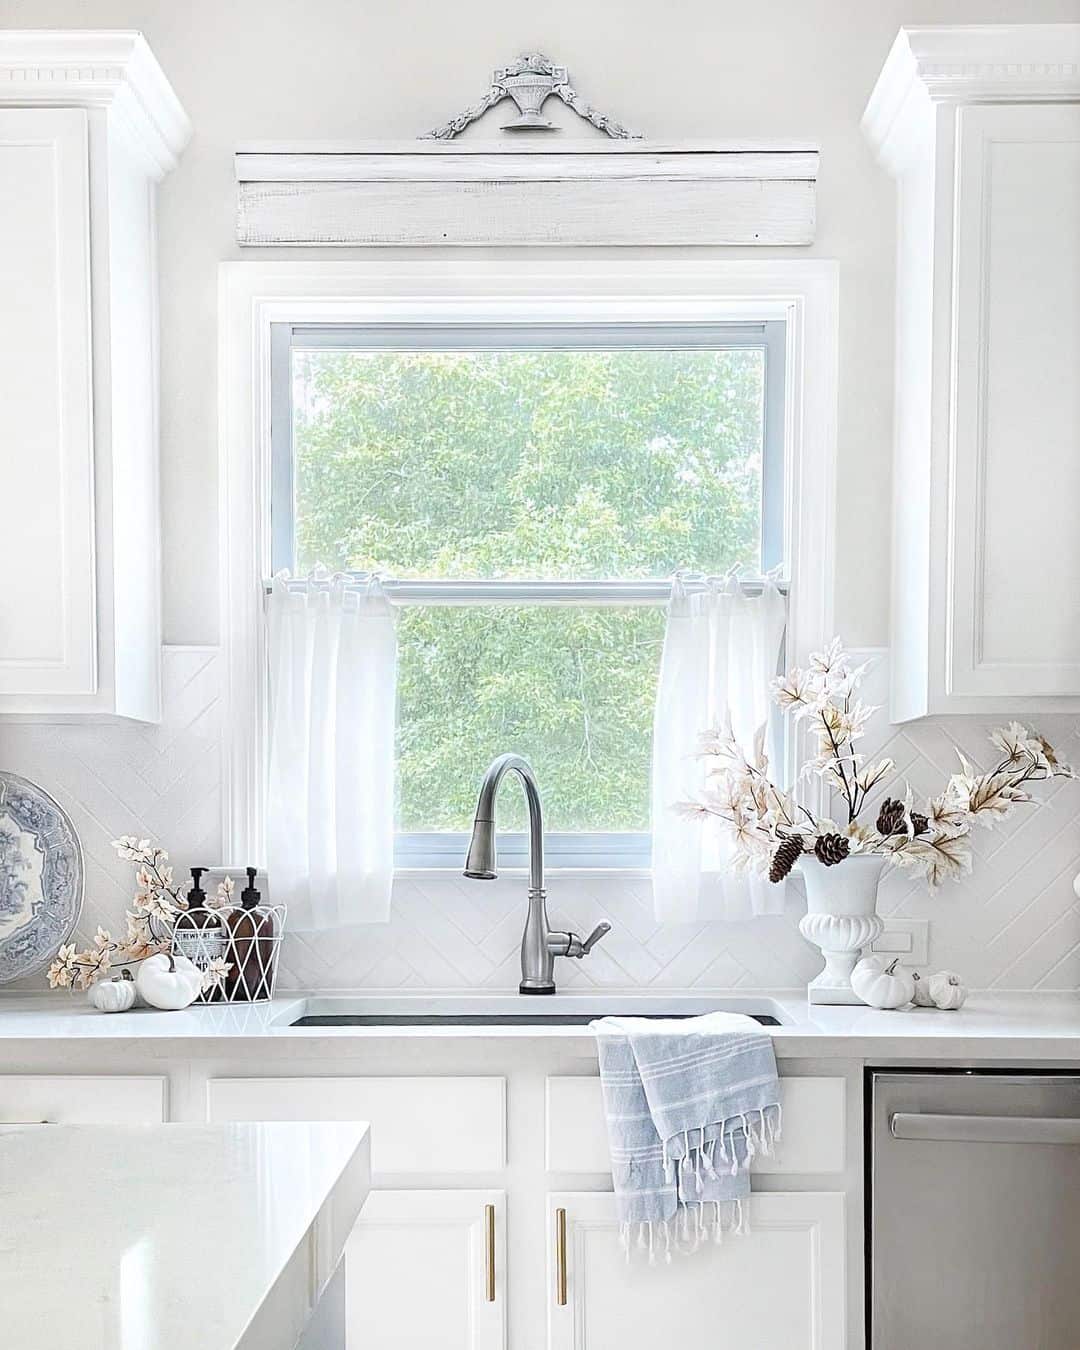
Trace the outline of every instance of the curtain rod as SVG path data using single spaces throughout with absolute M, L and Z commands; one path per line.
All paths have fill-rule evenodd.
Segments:
M 458 605 L 516 601 L 529 604 L 607 604 L 664 605 L 670 600 L 672 580 L 529 580 L 483 579 L 456 581 L 382 577 L 382 588 L 388 598 L 399 604 Z M 767 581 L 773 581 L 784 596 L 790 591 L 787 579 L 748 575 L 734 579 L 745 596 L 761 595 Z M 733 578 L 689 574 L 682 578 L 684 589 L 691 594 L 727 585 Z M 369 579 L 368 574 L 350 572 L 347 583 L 349 589 L 364 589 Z M 299 577 L 285 582 L 290 589 L 299 589 L 312 583 Z M 331 576 L 315 579 L 315 585 L 329 587 L 335 579 Z M 264 589 L 268 595 L 273 589 L 273 581 L 266 581 Z

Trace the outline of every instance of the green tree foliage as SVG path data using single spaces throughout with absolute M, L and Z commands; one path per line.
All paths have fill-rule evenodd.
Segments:
M 315 351 L 294 355 L 297 569 L 385 570 L 393 575 L 445 578 L 589 578 L 665 576 L 682 567 L 712 572 L 759 561 L 763 377 L 761 351 L 397 352 Z M 493 755 L 514 748 L 533 760 L 543 790 L 550 828 L 566 830 L 647 830 L 652 711 L 664 616 L 654 608 L 407 607 L 399 618 L 399 826 L 406 830 L 467 828 L 479 777 Z M 521 824 L 521 810 L 506 802 L 506 823 Z

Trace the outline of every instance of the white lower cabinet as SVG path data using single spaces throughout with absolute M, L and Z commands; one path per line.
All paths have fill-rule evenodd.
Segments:
M 664 1345 L 693 1346 L 700 1350 L 843 1350 L 846 1344 L 844 1196 L 835 1192 L 756 1192 L 749 1202 L 751 1233 L 675 1257 L 670 1264 L 647 1265 L 636 1249 L 629 1264 L 620 1249 L 614 1197 L 609 1193 L 567 1192 L 549 1195 L 549 1254 L 548 1350 L 651 1350 Z
M 371 1192 L 345 1250 L 345 1350 L 509 1350 L 509 1326 L 514 1328 L 513 1350 L 649 1350 L 682 1343 L 707 1350 L 847 1350 L 846 1227 L 848 1097 L 844 1077 L 788 1076 L 782 1080 L 785 1123 L 783 1150 L 755 1175 L 755 1185 L 785 1187 L 755 1191 L 748 1202 L 751 1232 L 650 1267 L 636 1250 L 629 1266 L 620 1248 L 614 1196 L 609 1190 L 547 1190 L 574 1184 L 573 1173 L 601 1185 L 609 1164 L 598 1078 L 547 1073 L 541 1067 L 511 1088 L 506 1075 L 439 1072 L 399 1075 L 211 1077 L 207 1082 L 207 1117 L 212 1120 L 365 1120 L 371 1123 L 374 1167 L 386 1187 Z M 798 1190 L 799 1184 L 832 1176 L 835 1190 Z M 566 1243 L 558 1242 L 560 1210 Z
M 162 1076 L 133 1076 L 38 1074 L 0 1074 L 0 1124 L 156 1124 L 166 1121 L 166 1079 Z
M 391 1181 L 408 1174 L 496 1173 L 506 1166 L 506 1082 L 503 1077 L 433 1076 L 225 1078 L 210 1079 L 207 1086 L 207 1111 L 210 1121 L 366 1121 L 371 1125 L 373 1173 Z
M 845 1131 L 846 1087 L 843 1077 L 784 1077 L 779 1085 L 784 1129 L 769 1157 L 760 1154 L 752 1161 L 755 1175 L 820 1175 L 842 1173 L 846 1165 Z M 549 1076 L 546 1085 L 546 1165 L 549 1172 L 597 1174 L 610 1170 L 608 1139 L 599 1077 L 593 1076 Z
M 371 1192 L 347 1245 L 345 1257 L 347 1350 L 501 1350 L 506 1346 L 506 1193 L 501 1190 L 394 1190 Z

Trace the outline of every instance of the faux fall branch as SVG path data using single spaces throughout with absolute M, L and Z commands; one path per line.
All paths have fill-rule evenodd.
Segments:
M 702 733 L 700 753 L 709 763 L 708 784 L 698 800 L 678 804 L 684 815 L 718 818 L 733 838 L 735 867 L 767 874 L 773 883 L 784 879 L 803 854 L 812 854 L 825 866 L 838 864 L 852 854 L 871 853 L 883 856 L 890 864 L 924 874 L 931 888 L 972 870 L 969 835 L 975 823 L 990 827 L 1010 814 L 1017 805 L 1034 801 L 1029 785 L 1058 777 L 1076 778 L 1074 768 L 1060 761 L 1048 740 L 1015 721 L 992 732 L 990 739 L 1001 755 L 994 768 L 981 773 L 960 754 L 960 769 L 922 812 L 914 809 L 910 787 L 902 797 L 885 797 L 870 828 L 859 820 L 870 796 L 895 768 L 891 759 L 870 760 L 855 748 L 876 708 L 862 703 L 857 696 L 867 665 L 853 666 L 838 637 L 824 651 L 812 655 L 807 670 L 795 668 L 772 683 L 775 704 L 811 731 L 817 750 L 801 770 L 804 776 L 818 776 L 831 790 L 845 818 L 838 822 L 814 814 L 771 780 L 765 749 L 765 727 L 759 728 L 751 755 L 744 753 L 728 726 Z
M 86 990 L 116 967 L 134 964 L 158 953 L 170 951 L 173 926 L 181 913 L 188 909 L 187 901 L 174 881 L 168 853 L 148 841 L 126 836 L 113 841 L 112 845 L 120 857 L 135 864 L 137 889 L 130 909 L 125 913 L 126 933 L 122 940 L 115 940 L 108 931 L 98 927 L 92 945 L 80 952 L 74 943 L 62 945 L 46 973 L 50 987 Z M 204 990 L 222 983 L 230 967 L 222 958 L 210 960 L 204 975 Z M 215 899 L 207 901 L 208 905 L 225 906 L 232 904 L 234 882 L 228 875 L 218 885 Z

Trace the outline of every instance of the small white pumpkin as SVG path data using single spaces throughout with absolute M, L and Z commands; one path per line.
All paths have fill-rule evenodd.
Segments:
M 94 984 L 89 991 L 88 1000 L 97 1011 L 108 1013 L 124 1012 L 130 1010 L 134 1004 L 136 996 L 136 985 L 130 973 L 125 970 L 121 976 Z
M 956 973 L 942 970 L 930 978 L 929 987 L 934 1006 L 942 1010 L 958 1010 L 966 1000 L 968 992 L 967 988 Z
M 915 982 L 910 972 L 899 967 L 899 957 L 886 964 L 885 958 L 872 956 L 860 961 L 855 967 L 851 976 L 852 989 L 861 1000 L 870 1006 L 884 1010 L 901 1008 L 912 1002 L 915 994 Z
M 919 1007 L 930 1008 L 935 1006 L 930 990 L 930 975 L 916 971 L 912 971 L 912 977 L 915 983 L 914 1003 Z
M 202 990 L 202 973 L 194 963 L 182 955 L 164 952 L 148 958 L 140 963 L 136 977 L 137 992 L 149 1005 L 162 1010 L 178 1010 L 189 1006 Z

